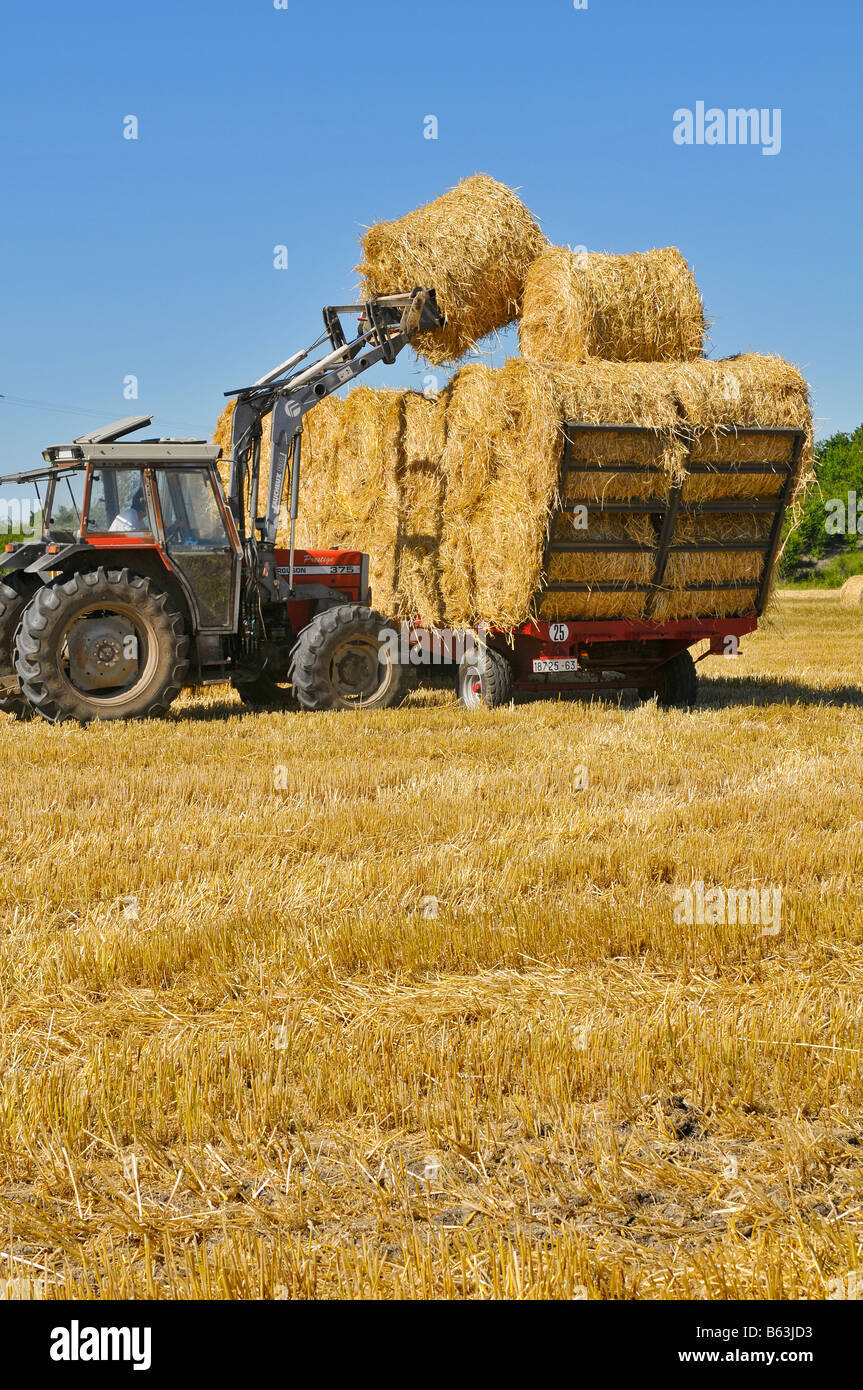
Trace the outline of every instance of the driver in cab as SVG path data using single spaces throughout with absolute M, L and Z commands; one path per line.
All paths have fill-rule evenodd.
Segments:
M 146 502 L 143 490 L 139 489 L 133 496 L 131 505 L 123 509 L 116 515 L 109 528 L 110 531 L 128 531 L 133 532 L 150 530 Z

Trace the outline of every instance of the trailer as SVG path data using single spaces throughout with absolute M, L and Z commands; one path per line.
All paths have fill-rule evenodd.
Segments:
M 475 651 L 459 664 L 458 696 L 467 709 L 508 703 L 514 692 L 538 695 L 562 692 L 589 694 L 635 689 L 643 700 L 656 696 L 661 706 L 692 707 L 698 698 L 698 675 L 690 648 L 708 642 L 698 661 L 709 655 L 737 655 L 741 638 L 755 630 L 767 603 L 785 519 L 799 470 L 806 435 L 801 428 L 753 427 L 715 431 L 731 440 L 731 457 L 723 462 L 696 462 L 691 457 L 704 431 L 680 425 L 687 444 L 685 475 L 664 497 L 603 502 L 567 496 L 567 473 L 662 472 L 661 468 L 616 458 L 596 464 L 592 451 L 584 451 L 580 443 L 588 436 L 607 433 L 654 437 L 655 432 L 639 425 L 568 422 L 557 491 L 560 501 L 550 520 L 543 569 L 547 576 L 554 553 L 650 552 L 654 557 L 652 580 L 644 584 L 545 582 L 541 594 L 581 594 L 643 591 L 645 616 L 639 620 L 564 618 L 532 620 L 512 629 L 485 628 Z M 707 553 L 733 550 L 764 555 L 758 579 L 722 581 L 722 590 L 757 590 L 753 608 L 731 616 L 655 621 L 650 616 L 664 590 L 669 557 L 677 553 Z M 606 515 L 650 517 L 655 532 L 655 546 L 634 541 L 554 540 L 556 518 L 581 506 Z M 766 538 L 756 540 L 688 542 L 680 539 L 677 527 L 683 518 L 707 514 L 768 514 L 771 523 Z M 778 486 L 772 497 L 720 496 L 701 501 L 685 501 L 685 477 L 709 473 L 736 477 L 775 474 Z M 751 458 L 753 441 L 771 440 L 770 458 Z M 683 591 L 695 593 L 718 587 L 711 580 L 684 584 Z M 732 457 L 737 440 L 745 460 Z

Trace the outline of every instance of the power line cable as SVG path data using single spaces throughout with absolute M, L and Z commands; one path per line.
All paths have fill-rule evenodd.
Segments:
M 0 401 L 14 407 L 34 408 L 51 413 L 93 418 L 100 417 L 110 421 L 118 418 L 116 411 L 107 411 L 103 409 L 92 409 L 18 397 L 0 393 Z M 198 432 L 198 427 L 186 421 L 162 420 L 163 424 L 171 428 Z

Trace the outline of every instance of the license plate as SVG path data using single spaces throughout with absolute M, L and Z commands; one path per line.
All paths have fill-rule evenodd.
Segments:
M 575 672 L 580 669 L 578 660 L 573 658 L 566 659 L 533 659 L 533 674 L 561 674 Z

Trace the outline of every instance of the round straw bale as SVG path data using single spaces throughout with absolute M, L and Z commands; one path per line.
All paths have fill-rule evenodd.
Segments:
M 843 605 L 854 605 L 863 604 L 863 575 L 855 575 L 846 580 L 840 591 L 840 600 Z
M 361 239 L 363 258 L 357 269 L 362 277 L 362 296 L 368 298 L 407 292 L 418 286 L 436 290 L 438 305 L 446 319 L 445 327 L 416 336 L 412 346 L 434 364 L 458 360 L 483 337 L 506 326 L 519 312 L 527 270 L 547 242 L 536 222 L 513 190 L 483 173 L 468 177 L 436 200 L 397 220 L 380 222 L 368 228 Z
M 692 272 L 676 247 L 623 255 L 571 251 L 565 247 L 551 247 L 538 257 L 527 272 L 520 322 L 520 339 L 523 356 L 542 361 L 581 363 L 592 357 L 614 361 L 657 362 L 698 358 L 703 350 L 705 326 L 702 302 Z

